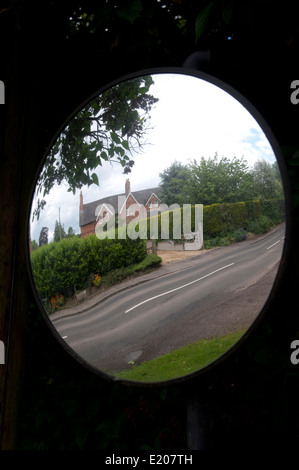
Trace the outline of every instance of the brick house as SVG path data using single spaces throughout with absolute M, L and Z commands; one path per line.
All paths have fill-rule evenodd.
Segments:
M 160 199 L 161 191 L 158 187 L 131 192 L 130 183 L 128 178 L 125 183 L 125 192 L 121 194 L 106 197 L 90 203 L 84 204 L 81 190 L 80 198 L 79 225 L 81 230 L 81 237 L 83 238 L 89 235 L 95 234 L 95 228 L 97 223 L 105 223 L 112 217 L 116 215 L 127 224 L 132 220 L 149 216 L 151 210 L 151 215 L 161 203 Z

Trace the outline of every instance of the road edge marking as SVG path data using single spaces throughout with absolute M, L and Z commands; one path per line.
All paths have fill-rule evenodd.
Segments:
M 152 297 L 145 300 L 126 310 L 124 313 L 127 313 L 140 306 L 150 301 L 163 296 L 181 289 L 197 282 L 218 272 L 235 264 L 236 263 L 231 263 L 227 265 L 217 269 L 212 272 L 205 275 L 200 278 L 194 280 L 190 282 L 178 287 L 162 293 Z

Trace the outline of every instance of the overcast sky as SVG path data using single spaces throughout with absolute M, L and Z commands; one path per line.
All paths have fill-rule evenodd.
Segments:
M 187 75 L 169 74 L 153 75 L 154 83 L 149 92 L 159 99 L 150 113 L 150 126 L 142 152 L 134 155 L 135 164 L 130 175 L 124 175 L 122 167 L 118 164 L 105 162 L 98 170 L 99 186 L 93 184 L 82 188 L 84 203 L 91 202 L 106 196 L 123 193 L 126 178 L 130 179 L 131 191 L 158 186 L 160 181 L 159 174 L 176 160 L 185 164 L 190 159 L 211 158 L 217 153 L 219 157 L 238 158 L 244 157 L 250 166 L 256 161 L 262 159 L 272 163 L 276 160 L 271 146 L 262 130 L 250 113 L 235 99 L 225 91 L 203 80 Z M 67 184 L 62 184 L 52 189 L 49 195 L 45 198 L 47 202 L 38 222 L 34 221 L 31 227 L 31 239 L 38 241 L 41 228 L 45 226 L 49 228 L 49 243 L 52 239 L 55 226 L 55 221 L 59 219 L 59 207 L 60 209 L 60 219 L 66 231 L 70 226 L 79 234 L 79 190 L 74 194 L 67 192 Z

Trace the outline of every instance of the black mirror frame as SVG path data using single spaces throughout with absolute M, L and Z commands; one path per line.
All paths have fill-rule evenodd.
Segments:
M 259 112 L 241 93 L 221 80 L 206 73 L 187 68 L 175 67 L 167 67 L 163 68 L 154 68 L 142 70 L 122 77 L 109 83 L 95 92 L 78 107 L 72 113 L 56 133 L 42 158 L 33 181 L 30 198 L 27 208 L 26 221 L 26 238 L 27 242 L 25 246 L 28 275 L 34 298 L 45 322 L 58 342 L 70 356 L 89 371 L 110 382 L 129 386 L 150 388 L 154 386 L 163 387 L 176 384 L 189 382 L 193 379 L 200 377 L 218 366 L 237 352 L 247 339 L 252 336 L 257 326 L 269 311 L 275 299 L 277 291 L 287 268 L 292 237 L 292 196 L 287 167 L 280 147 L 271 129 Z M 201 369 L 190 374 L 164 381 L 150 382 L 140 382 L 121 379 L 107 374 L 92 366 L 71 348 L 61 337 L 49 319 L 45 311 L 40 298 L 36 290 L 31 267 L 29 242 L 31 209 L 37 180 L 50 150 L 62 131 L 78 112 L 97 96 L 112 87 L 120 83 L 131 79 L 153 74 L 177 74 L 191 76 L 208 82 L 220 88 L 238 101 L 252 116 L 260 126 L 272 147 L 274 153 L 276 157 L 282 180 L 285 200 L 285 237 L 282 255 L 273 285 L 266 301 L 260 312 L 242 337 L 226 352 L 214 361 Z

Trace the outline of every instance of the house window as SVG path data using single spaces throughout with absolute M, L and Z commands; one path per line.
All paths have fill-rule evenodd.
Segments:
M 127 208 L 126 211 L 126 216 L 129 216 L 129 208 Z
M 152 202 L 149 203 L 149 208 L 152 208 Z

